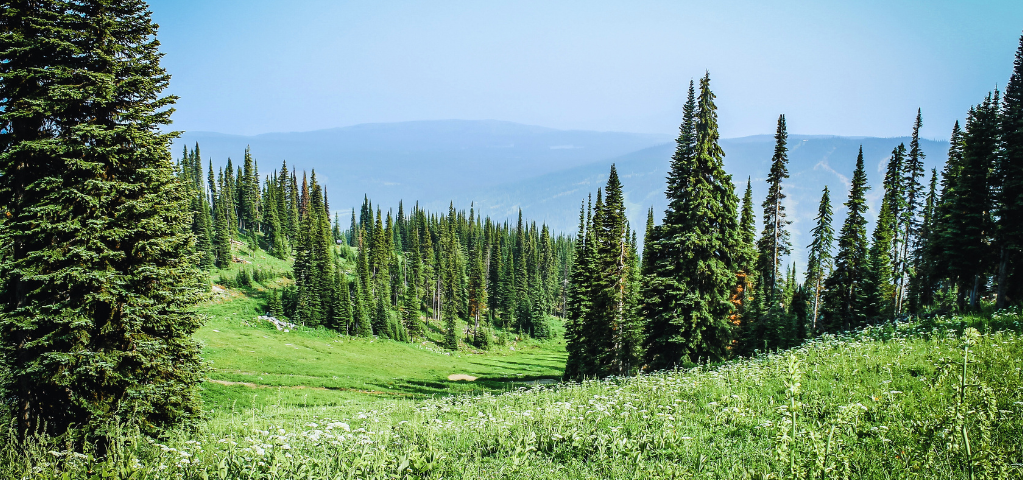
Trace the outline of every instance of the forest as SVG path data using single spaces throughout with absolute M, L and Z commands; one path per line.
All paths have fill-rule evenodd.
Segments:
M 952 128 L 943 170 L 924 170 L 921 109 L 911 121 L 911 142 L 896 146 L 886 164 L 878 212 L 868 211 L 868 170 L 861 146 L 846 192 L 822 190 L 806 259 L 794 259 L 786 201 L 789 147 L 786 115 L 778 116 L 765 199 L 753 199 L 753 177 L 737 182 L 727 173 L 710 73 L 689 84 L 674 155 L 665 161 L 667 209 L 661 214 L 649 208 L 643 231 L 628 222 L 622 181 L 613 163 L 605 185 L 580 200 L 576 232 L 555 232 L 520 209 L 516 218 L 491 217 L 471 203 L 431 213 L 413 200 L 375 206 L 368 191 L 359 209 L 332 209 L 326 182 L 288 162 L 267 174 L 247 148 L 240 163 L 203 157 L 198 143 L 171 154 L 173 104 L 151 14 L 143 1 L 8 2 L 0 15 L 0 361 L 0 474 L 9 478 L 889 478 L 1013 478 L 1021 473 L 1021 329 L 1023 216 L 1023 36 L 1008 84 L 985 95 Z
M 571 239 L 561 233 L 553 237 L 546 225 L 525 224 L 520 211 L 517 223 L 499 222 L 452 208 L 445 215 L 427 212 L 414 205 L 408 215 L 400 202 L 395 215 L 391 209 L 385 215 L 366 198 L 357 217 L 353 208 L 349 223 L 343 227 L 337 211 L 332 219 L 326 190 L 315 177 L 288 170 L 287 163 L 261 181 L 256 162 L 246 150 L 243 165 L 234 170 L 231 160 L 214 175 L 211 161 L 205 181 L 199 145 L 184 151 L 176 166 L 180 180 L 190 186 L 192 227 L 203 266 L 225 268 L 234 261 L 230 244 L 246 232 L 264 250 L 281 259 L 295 261 L 289 276 L 295 284 L 267 293 L 267 313 L 313 327 L 322 326 L 347 335 L 374 336 L 404 341 L 423 336 L 422 312 L 445 324 L 445 347 L 456 350 L 461 340 L 485 349 L 493 339 L 491 328 L 544 339 L 552 336 L 546 316 L 564 315 L 567 275 L 572 256 Z M 263 272 L 242 268 L 234 284 L 247 284 Z M 472 323 L 464 332 L 455 331 L 455 318 Z

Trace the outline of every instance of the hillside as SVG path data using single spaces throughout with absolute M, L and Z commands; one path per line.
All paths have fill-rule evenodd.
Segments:
M 135 478 L 555 478 L 1015 478 L 1022 474 L 1023 377 L 1017 364 L 1023 353 L 1020 317 L 1016 314 L 885 325 L 846 336 L 826 336 L 789 351 L 715 365 L 623 378 L 534 387 L 498 395 L 457 396 L 421 401 L 367 395 L 334 405 L 311 403 L 312 394 L 277 396 L 253 409 L 241 402 L 216 409 L 198 431 L 177 431 L 157 443 L 128 432 L 118 438 L 105 461 L 63 452 L 57 444 L 29 444 L 27 458 L 8 448 L 1 452 L 0 474 L 13 478 L 58 476 L 62 466 L 68 478 L 84 478 L 84 473 Z
M 487 352 L 465 347 L 454 353 L 439 346 L 443 339 L 442 324 L 426 318 L 426 338 L 412 344 L 374 337 L 366 338 L 344 335 L 327 329 L 302 327 L 280 329 L 256 317 L 266 314 L 266 291 L 292 282 L 281 275 L 291 270 L 291 262 L 277 259 L 261 250 L 250 247 L 251 241 L 234 244 L 233 255 L 236 261 L 229 269 L 217 270 L 212 277 L 215 286 L 213 298 L 198 309 L 206 318 L 206 324 L 194 336 L 204 344 L 203 355 L 211 367 L 203 396 L 213 410 L 284 400 L 301 401 L 307 405 L 334 405 L 391 398 L 414 399 L 456 393 L 505 392 L 525 385 L 560 381 L 565 360 L 561 320 L 549 316 L 557 339 L 544 341 L 505 336 L 503 344 L 495 344 Z M 266 279 L 247 286 L 232 285 L 242 268 L 248 272 L 265 272 Z M 458 380 L 459 374 L 474 377 L 472 381 Z M 459 332 L 466 326 L 460 322 Z

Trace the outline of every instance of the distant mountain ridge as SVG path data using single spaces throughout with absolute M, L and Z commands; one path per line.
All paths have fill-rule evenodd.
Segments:
M 182 145 L 192 146 L 198 141 L 203 160 L 213 159 L 215 165 L 224 165 L 228 157 L 236 161 L 242 158 L 246 146 L 250 146 L 263 174 L 280 168 L 282 161 L 307 171 L 315 170 L 320 181 L 327 185 L 333 205 L 347 208 L 360 205 L 364 194 L 368 194 L 374 202 L 384 206 L 396 206 L 399 199 L 407 201 L 441 199 L 469 189 L 494 186 L 614 157 L 671 140 L 671 136 L 625 133 L 560 130 L 500 121 L 443 120 L 369 124 L 308 132 L 274 133 L 251 136 L 230 135 L 208 132 L 187 132 L 175 142 L 174 154 L 178 155 Z
M 358 125 L 318 131 L 241 136 L 202 132 L 185 133 L 175 144 L 175 156 L 185 144 L 199 143 L 204 162 L 213 159 L 215 168 L 224 165 L 228 156 L 240 161 L 248 144 L 264 176 L 279 168 L 282 160 L 305 171 L 315 170 L 319 180 L 327 186 L 332 208 L 345 216 L 361 204 L 364 194 L 382 208 L 395 208 L 402 199 L 408 208 L 416 201 L 429 210 L 445 211 L 452 200 L 458 209 L 470 207 L 496 218 L 514 218 L 521 207 L 528 218 L 545 222 L 555 231 L 573 233 L 577 227 L 580 202 L 605 184 L 611 163 L 615 163 L 623 184 L 629 221 L 642 233 L 647 209 L 652 206 L 659 220 L 665 208 L 665 178 L 675 146 L 672 136 L 614 132 L 566 131 L 509 122 L 445 120 Z M 859 146 L 863 146 L 871 189 L 868 193 L 871 221 L 882 193 L 880 187 L 890 152 L 900 143 L 909 144 L 909 137 L 881 138 L 791 134 L 789 138 L 790 178 L 783 184 L 796 262 L 805 262 L 804 249 L 824 184 L 829 186 L 834 207 L 836 232 L 843 218 L 847 189 Z M 775 141 L 772 134 L 720 140 L 726 155 L 725 165 L 741 198 L 747 177 L 751 178 L 758 221 Z M 929 179 L 931 167 L 940 169 L 947 155 L 948 142 L 922 139 Z

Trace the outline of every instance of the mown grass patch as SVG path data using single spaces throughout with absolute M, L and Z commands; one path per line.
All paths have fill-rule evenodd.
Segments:
M 264 312 L 259 297 L 234 289 L 229 289 L 218 298 L 201 308 L 208 322 L 195 336 L 203 345 L 203 355 L 210 365 L 209 379 L 233 385 L 210 383 L 206 385 L 205 401 L 212 408 L 223 408 L 235 404 L 251 405 L 253 395 L 265 396 L 277 389 L 304 389 L 313 391 L 279 393 L 288 398 L 307 398 L 310 405 L 333 405 L 350 400 L 354 395 L 419 398 L 456 393 L 503 392 L 540 379 L 559 379 L 562 375 L 565 357 L 563 340 L 538 341 L 532 340 L 515 341 L 513 336 L 506 345 L 494 345 L 490 351 L 479 351 L 467 348 L 457 351 L 444 350 L 431 340 L 408 343 L 372 338 L 352 337 L 324 329 L 294 328 L 286 332 L 255 318 Z M 478 378 L 471 382 L 447 380 L 451 374 L 467 374 Z M 555 320 L 556 328 L 564 328 Z

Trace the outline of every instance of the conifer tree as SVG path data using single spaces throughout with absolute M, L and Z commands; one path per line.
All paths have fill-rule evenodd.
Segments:
M 956 232 L 952 225 L 954 201 L 956 197 L 960 174 L 963 168 L 963 133 L 957 120 L 950 136 L 950 146 L 946 161 L 941 174 L 941 188 L 933 215 L 931 239 L 926 252 L 929 268 L 934 279 L 943 279 L 938 287 L 947 292 L 955 286 L 953 271 L 946 257 L 952 250 Z
M 588 285 L 588 261 L 586 237 L 587 233 L 587 224 L 584 212 L 584 204 L 580 205 L 579 225 L 575 241 L 575 253 L 566 306 L 567 316 L 564 336 L 566 344 L 566 363 L 563 378 L 567 380 L 579 378 L 582 374 L 585 348 L 584 323 L 589 311 L 590 299 Z
M 622 188 L 614 165 L 612 164 L 606 188 L 606 202 L 599 189 L 591 225 L 587 229 L 586 246 L 584 265 L 580 265 L 578 279 L 580 289 L 575 294 L 586 298 L 576 298 L 575 311 L 584 303 L 586 314 L 573 320 L 571 337 L 574 343 L 568 350 L 573 351 L 572 369 L 578 369 L 580 375 L 593 376 L 623 375 L 631 373 L 638 365 L 638 340 L 635 336 L 639 330 L 633 281 L 635 266 L 626 218 Z
M 785 207 L 782 202 L 786 197 L 782 191 L 782 181 L 789 177 L 787 167 L 787 133 L 785 115 L 780 115 L 778 121 L 775 137 L 776 143 L 770 171 L 767 178 L 768 186 L 768 193 L 762 205 L 764 209 L 764 229 L 757 244 L 758 256 L 758 271 L 760 279 L 764 286 L 764 291 L 770 304 L 778 304 L 776 300 L 780 286 L 778 282 L 778 273 L 783 257 L 791 252 L 791 244 L 786 226 L 791 222 L 786 219 Z
M 923 161 L 925 155 L 920 146 L 919 137 L 919 131 L 922 125 L 922 115 L 919 109 L 913 128 L 913 132 L 908 156 L 906 160 L 902 187 L 905 200 L 904 209 L 900 212 L 902 217 L 902 250 L 898 257 L 899 270 L 898 275 L 899 284 L 896 292 L 895 305 L 895 313 L 901 313 L 903 309 L 903 302 L 907 292 L 907 287 L 917 267 L 913 262 L 913 258 L 917 256 L 915 252 L 919 245 L 920 215 L 924 198 L 923 186 L 920 179 L 925 175 Z
M 863 155 L 861 147 L 858 155 L 849 193 L 849 197 L 846 203 L 847 215 L 839 234 L 838 243 L 838 251 L 834 258 L 835 267 L 825 283 L 825 301 L 826 311 L 823 319 L 823 331 L 847 330 L 863 324 L 863 285 L 867 272 L 866 210 L 865 195 L 869 187 L 866 176 Z
M 744 254 L 739 261 L 740 271 L 745 272 L 748 276 L 755 273 L 755 267 L 757 259 L 757 254 L 755 232 L 756 225 L 753 210 L 753 204 L 751 183 L 751 179 L 748 177 L 747 186 L 742 201 L 740 221 L 739 224 L 740 236 Z
M 371 337 L 374 333 L 369 311 L 368 298 L 365 288 L 360 277 L 356 277 L 356 288 L 353 294 L 353 317 L 356 323 L 355 333 L 361 337 Z
M 897 302 L 895 285 L 892 276 L 894 272 L 893 266 L 894 262 L 892 246 L 894 238 L 896 219 L 891 209 L 891 203 L 883 201 L 872 237 L 872 241 L 867 260 L 867 273 L 864 288 L 864 315 L 868 321 L 891 320 L 896 313 Z
M 218 197 L 216 204 L 216 210 L 214 218 L 214 236 L 213 240 L 215 256 L 215 264 L 217 268 L 225 269 L 229 267 L 233 260 L 231 249 L 230 226 L 230 216 L 227 210 L 230 204 Z M 223 197 L 223 190 L 220 196 Z
M 922 306 L 931 304 L 933 300 L 934 282 L 934 268 L 929 256 L 934 235 L 936 208 L 938 203 L 937 188 L 937 170 L 932 168 L 927 197 L 924 204 L 919 243 L 915 251 L 914 261 L 917 266 L 917 270 L 909 287 L 909 312 L 917 314 Z
M 997 169 L 1001 185 L 999 190 L 996 233 L 999 252 L 999 261 L 997 273 L 997 288 L 996 308 L 1008 307 L 1007 298 L 1018 299 L 1023 291 L 1016 276 L 1020 273 L 1018 267 L 1023 251 L 1023 36 L 1020 37 L 1020 44 L 1015 55 L 1013 72 L 1005 88 L 1000 119 L 1003 151 Z
M 708 73 L 701 81 L 699 101 L 694 107 L 692 95 L 686 106 L 677 149 L 668 178 L 667 196 L 669 205 L 650 249 L 654 256 L 654 273 L 645 282 L 643 295 L 644 313 L 648 320 L 644 345 L 647 363 L 653 368 L 669 368 L 682 362 L 725 358 L 731 339 L 731 325 L 728 318 L 732 311 L 730 296 L 735 283 L 736 255 L 739 245 L 737 199 L 730 176 L 723 169 L 724 153 L 718 143 L 717 113 Z
M 203 298 L 204 282 L 198 263 L 189 210 L 189 189 L 175 178 L 169 146 L 174 133 L 160 133 L 169 122 L 175 96 L 162 96 L 170 77 L 161 66 L 155 25 L 143 1 L 120 0 L 102 3 L 25 2 L 0 8 L 0 181 L 0 205 L 6 213 L 0 229 L 2 288 L 0 292 L 0 346 L 6 353 L 6 374 L 0 378 L 5 397 L 2 404 L 22 435 L 40 433 L 63 434 L 70 426 L 83 427 L 103 439 L 115 434 L 106 428 L 118 418 L 134 418 L 149 434 L 159 427 L 198 417 L 200 410 L 199 386 L 204 369 L 197 344 L 190 338 L 202 321 L 191 308 Z
M 996 164 L 996 158 L 999 152 L 999 95 L 997 90 L 994 95 L 989 94 L 983 103 L 970 110 L 964 136 L 963 167 L 959 174 L 956 187 L 953 191 L 949 237 L 950 242 L 947 261 L 952 274 L 956 278 L 960 293 L 969 292 L 965 300 L 971 307 L 976 307 L 987 267 L 993 260 L 990 246 L 993 227 L 991 215 L 993 199 L 991 191 L 993 180 L 991 173 Z

